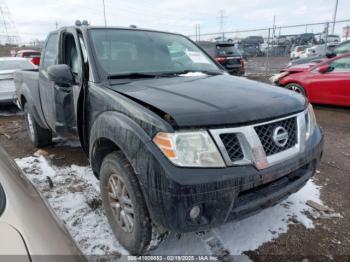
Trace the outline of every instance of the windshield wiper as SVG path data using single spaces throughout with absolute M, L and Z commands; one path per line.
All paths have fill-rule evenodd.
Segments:
M 135 79 L 150 78 L 165 77 L 169 77 L 183 75 L 190 73 L 201 73 L 212 76 L 224 74 L 222 72 L 218 71 L 195 70 L 182 70 L 180 71 L 161 72 L 157 73 L 146 73 L 134 72 L 122 74 L 114 74 L 108 75 L 108 79 Z
M 124 79 L 126 78 L 131 79 L 148 78 L 154 78 L 158 76 L 159 75 L 151 73 L 147 73 L 131 72 L 133 73 L 117 74 L 112 74 L 107 76 L 108 79 Z
M 202 73 L 207 75 L 216 76 L 214 75 L 219 75 L 223 74 L 223 73 L 219 71 L 215 71 L 199 70 L 181 70 L 183 71 L 179 71 L 167 72 L 161 73 L 157 76 L 173 76 L 184 75 L 190 73 Z

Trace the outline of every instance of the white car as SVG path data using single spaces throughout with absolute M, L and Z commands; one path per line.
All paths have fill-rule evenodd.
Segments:
M 36 69 L 36 66 L 26 59 L 17 57 L 1 57 L 0 60 L 0 104 L 9 104 L 14 103 L 16 98 L 15 95 L 15 89 L 13 77 L 15 71 L 20 70 Z
M 337 35 L 331 35 L 331 34 L 327 36 L 328 35 L 323 34 L 319 36 L 319 43 L 323 44 L 324 43 L 340 43 L 341 41 L 339 36 Z
M 307 45 L 304 45 L 300 46 L 296 46 L 291 52 L 290 58 L 293 60 L 294 59 L 302 58 L 301 57 L 301 56 L 305 50 L 308 46 Z
M 316 46 L 311 46 L 313 47 L 306 48 L 304 52 L 301 53 L 300 58 L 304 58 L 312 56 L 316 54 Z

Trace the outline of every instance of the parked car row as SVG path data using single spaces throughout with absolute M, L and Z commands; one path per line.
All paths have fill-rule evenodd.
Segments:
M 287 66 L 288 67 L 300 64 L 310 63 L 311 62 L 315 63 L 316 62 L 320 62 L 325 59 L 334 57 L 335 56 L 343 54 L 350 53 L 350 40 L 342 42 L 338 45 L 327 45 L 326 49 L 325 47 L 321 48 L 321 52 L 316 52 L 315 50 L 315 54 L 307 57 L 292 60 Z

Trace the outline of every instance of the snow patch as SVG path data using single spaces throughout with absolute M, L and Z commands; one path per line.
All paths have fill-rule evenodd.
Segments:
M 122 248 L 115 238 L 105 215 L 102 207 L 98 180 L 95 177 L 90 167 L 82 167 L 74 165 L 67 167 L 59 168 L 54 166 L 46 159 L 42 156 L 37 157 L 28 157 L 21 159 L 16 159 L 17 163 L 38 190 L 48 201 L 48 202 L 57 215 L 62 220 L 75 241 L 85 255 L 108 255 L 129 254 L 126 250 Z M 53 188 L 50 188 L 47 177 L 50 177 L 53 183 Z
M 181 74 L 178 76 L 187 77 L 194 77 L 203 76 L 207 76 L 207 74 L 200 72 L 189 72 L 185 74 Z
M 63 220 L 72 236 L 85 255 L 108 255 L 127 254 L 126 250 L 122 248 L 115 238 L 104 214 L 101 202 L 99 183 L 89 167 L 83 167 L 74 165 L 61 168 L 54 166 L 43 156 L 29 157 L 15 160 L 43 196 L 47 198 L 49 203 L 58 216 Z M 273 240 L 283 233 L 288 232 L 288 225 L 294 223 L 300 223 L 307 228 L 314 228 L 313 222 L 306 213 L 310 213 L 313 217 L 317 217 L 317 212 L 305 204 L 308 199 L 321 204 L 320 195 L 320 188 L 311 179 L 301 190 L 276 206 L 266 209 L 255 215 L 240 221 L 229 223 L 220 227 L 213 229 L 218 237 L 222 240 L 226 248 L 234 255 L 238 255 L 245 251 L 256 249 L 264 243 Z M 181 240 L 173 234 L 157 249 L 150 252 L 151 254 L 182 255 L 209 255 L 209 251 L 194 233 L 182 234 Z M 47 177 L 51 179 L 54 186 L 50 189 Z

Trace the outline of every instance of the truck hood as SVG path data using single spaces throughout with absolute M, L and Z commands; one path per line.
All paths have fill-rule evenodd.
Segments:
M 175 121 L 179 127 L 211 126 L 234 125 L 272 119 L 302 111 L 306 105 L 306 100 L 302 96 L 291 91 L 243 78 L 226 75 L 212 76 L 178 77 L 134 81 L 126 84 L 111 84 L 110 88 L 138 102 L 169 114 Z

